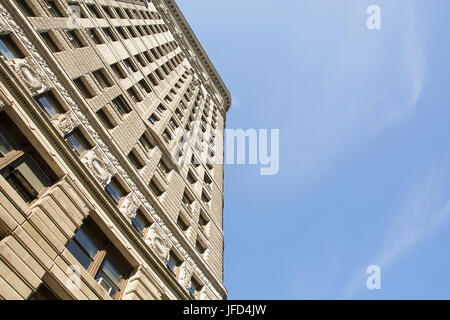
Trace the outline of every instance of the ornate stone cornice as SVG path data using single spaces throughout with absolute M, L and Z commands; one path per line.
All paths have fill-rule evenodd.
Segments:
M 224 99 L 224 108 L 226 112 L 230 109 L 232 101 L 231 95 L 228 89 L 221 78 L 213 64 L 209 58 L 189 24 L 174 0 L 162 0 L 167 7 L 170 11 L 178 24 L 183 30 L 184 38 L 188 40 L 190 44 L 195 51 L 196 58 L 201 61 L 203 65 L 207 70 L 212 81 L 215 85 Z

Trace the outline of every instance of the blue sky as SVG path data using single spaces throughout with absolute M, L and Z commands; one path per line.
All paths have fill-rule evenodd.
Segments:
M 450 294 L 450 138 L 450 78 L 450 52 L 448 16 L 450 2 L 446 0 L 304 0 L 300 1 L 250 0 L 242 1 L 178 0 L 179 5 L 231 92 L 234 101 L 227 119 L 227 128 L 280 129 L 280 172 L 273 176 L 260 176 L 258 166 L 228 165 L 225 169 L 225 283 L 232 299 L 450 299 Z M 382 29 L 369 31 L 366 27 L 368 5 L 378 5 L 381 9 Z M 368 290 L 366 268 L 371 265 L 379 265 L 381 269 L 381 290 Z

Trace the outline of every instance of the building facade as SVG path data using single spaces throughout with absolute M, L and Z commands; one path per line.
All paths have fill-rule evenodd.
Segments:
M 226 114 L 231 104 L 230 94 L 176 4 L 173 0 L 2 0 L 0 4 L 0 298 L 5 299 L 138 299 L 143 300 L 226 299 L 227 291 L 223 284 L 223 143 Z

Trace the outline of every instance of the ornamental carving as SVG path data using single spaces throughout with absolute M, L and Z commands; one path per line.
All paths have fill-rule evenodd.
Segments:
M 9 26 L 1 19 L 0 20 L 0 34 L 5 34 L 9 32 L 10 30 Z
M 188 290 L 190 286 L 191 282 L 192 274 L 193 276 L 193 271 L 189 266 L 188 264 L 184 263 L 183 263 L 182 267 L 181 267 L 178 281 L 182 287 Z
M 51 120 L 52 124 L 53 124 L 60 134 L 61 136 L 65 136 L 76 128 L 80 123 L 79 121 L 73 113 L 72 111 L 69 111 L 65 113 L 60 115 L 56 118 Z
M 43 81 L 46 77 L 42 77 L 37 70 L 40 70 L 32 58 L 29 57 L 25 59 L 15 59 L 10 61 L 10 64 L 20 80 L 22 81 L 31 93 L 33 95 L 35 95 L 43 92 L 47 89 Z
M 92 174 L 101 186 L 104 188 L 110 183 L 113 176 L 113 172 L 109 166 L 107 160 L 102 158 L 97 154 L 96 149 L 91 150 L 82 157 L 81 160 L 83 163 Z
M 170 252 L 171 246 L 166 236 L 157 226 L 153 225 L 150 229 L 147 237 L 146 242 L 155 252 L 162 262 L 167 262 Z
M 119 208 L 119 211 L 130 220 L 134 218 L 136 215 L 137 210 L 139 206 L 138 201 L 138 200 L 134 194 L 130 193 L 122 202 L 122 203 Z

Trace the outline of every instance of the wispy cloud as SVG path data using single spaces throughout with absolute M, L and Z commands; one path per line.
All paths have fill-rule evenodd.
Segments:
M 407 31 L 404 46 L 404 60 L 405 78 L 409 83 L 406 90 L 406 99 L 400 99 L 391 103 L 389 108 L 386 108 L 384 116 L 374 126 L 374 133 L 377 133 L 386 127 L 393 124 L 397 121 L 406 116 L 413 113 L 422 94 L 424 87 L 424 82 L 426 77 L 427 65 L 427 59 L 425 53 L 426 46 L 425 37 L 422 31 L 418 29 L 414 4 L 410 3 L 411 4 L 407 7 L 409 19 L 404 27 Z
M 384 238 L 385 242 L 381 245 L 379 253 L 368 263 L 373 263 L 378 265 L 384 270 L 401 257 L 405 255 L 417 245 L 425 240 L 429 236 L 438 233 L 440 228 L 448 223 L 450 219 L 450 195 L 449 180 L 450 176 L 449 157 L 447 156 L 439 162 L 434 161 L 424 176 L 414 183 L 412 188 L 407 191 L 397 213 L 394 215 L 389 227 Z M 350 298 L 356 294 L 358 290 L 364 287 L 367 275 L 360 271 L 351 281 L 348 286 L 346 292 L 345 297 Z
M 357 148 L 372 141 L 374 137 L 384 133 L 387 129 L 400 123 L 409 117 L 413 116 L 422 96 L 427 72 L 426 33 L 417 26 L 415 7 L 413 2 L 393 4 L 390 10 L 402 12 L 406 23 L 382 27 L 378 34 L 365 32 L 358 42 L 348 38 L 335 52 L 339 67 L 330 65 L 334 72 L 326 82 L 326 94 L 319 93 L 314 101 L 315 106 L 308 106 L 298 124 L 301 131 L 298 150 L 301 154 L 302 162 L 296 168 L 303 180 L 308 186 L 327 174 L 339 160 L 344 159 Z M 323 84 L 317 83 L 318 88 Z M 355 60 L 348 60 L 351 56 Z

